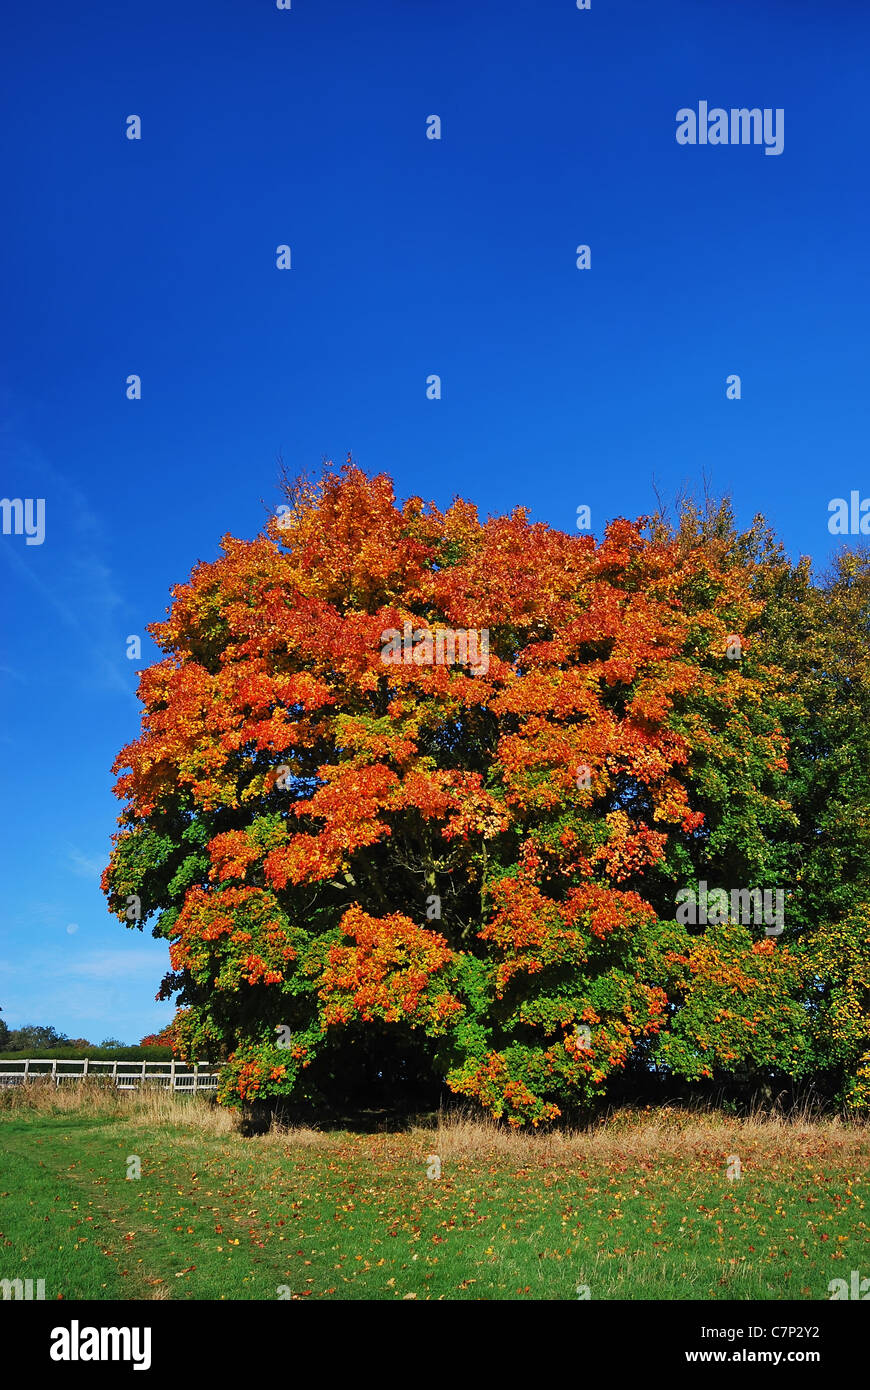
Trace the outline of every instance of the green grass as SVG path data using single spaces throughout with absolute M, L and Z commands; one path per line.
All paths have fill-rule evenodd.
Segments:
M 224 1117 L 209 1121 L 206 1103 L 193 1099 L 162 1102 L 174 1119 L 150 1113 L 143 1100 L 75 1110 L 67 1096 L 62 1111 L 18 1105 L 0 1110 L 0 1278 L 45 1278 L 47 1298 L 278 1299 L 281 1285 L 296 1299 L 577 1299 L 577 1285 L 588 1285 L 592 1299 L 827 1299 L 829 1281 L 857 1268 L 869 1276 L 867 1209 L 869 1139 L 866 1129 L 747 1125 L 722 1119 L 680 1133 L 642 1122 L 549 1141 L 499 1134 L 481 1125 L 377 1135 L 301 1133 L 245 1139 L 229 1131 Z M 739 1154 L 744 1176 L 730 1183 L 725 1176 L 725 1155 Z M 442 1178 L 427 1178 L 427 1154 L 442 1153 Z M 126 1179 L 129 1155 L 141 1158 L 141 1180 Z

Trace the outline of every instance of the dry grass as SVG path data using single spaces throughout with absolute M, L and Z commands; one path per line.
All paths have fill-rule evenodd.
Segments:
M 323 1131 L 300 1125 L 290 1125 L 273 1122 L 269 1131 L 258 1140 L 268 1146 L 276 1145 L 280 1148 L 319 1150 L 340 1148 L 345 1136 L 341 1131 Z
M 362 1141 L 384 1158 L 433 1153 L 443 1159 L 508 1163 L 519 1167 L 560 1165 L 581 1159 L 636 1160 L 652 1154 L 686 1158 L 713 1149 L 810 1157 L 822 1151 L 866 1158 L 870 1149 L 870 1123 L 820 1117 L 805 1107 L 788 1113 L 761 1110 L 740 1119 L 721 1110 L 669 1106 L 616 1110 L 585 1128 L 539 1132 L 514 1130 L 465 1106 L 440 1112 L 433 1124 L 416 1124 L 407 1129 L 367 1135 L 273 1122 L 269 1132 L 249 1139 L 238 1135 L 238 1113 L 218 1106 L 210 1096 L 181 1094 L 157 1087 L 120 1092 L 104 1079 L 87 1078 L 55 1088 L 50 1079 L 0 1089 L 0 1111 L 26 1110 L 110 1118 L 161 1126 L 180 1126 L 197 1133 L 235 1141 L 251 1149 L 255 1145 L 284 1150 L 335 1150 Z
M 436 1127 L 413 1129 L 409 1137 L 429 1147 L 443 1159 L 506 1160 L 524 1167 L 533 1164 L 548 1166 L 578 1159 L 637 1159 L 652 1154 L 684 1157 L 718 1147 L 739 1147 L 743 1153 L 774 1151 L 781 1155 L 810 1156 L 823 1148 L 847 1155 L 867 1154 L 870 1143 L 870 1123 L 848 1123 L 836 1117 L 821 1119 L 802 1109 L 790 1114 L 757 1112 L 742 1119 L 718 1110 L 690 1110 L 669 1106 L 639 1110 L 627 1109 L 613 1113 L 588 1128 L 537 1133 L 512 1131 L 474 1112 L 456 1111 L 441 1114 Z
M 108 1079 L 86 1078 L 56 1087 L 49 1078 L 0 1089 L 0 1111 L 33 1110 L 49 1114 L 68 1113 L 121 1119 L 134 1118 L 145 1123 L 183 1125 L 204 1133 L 225 1136 L 234 1131 L 235 1116 L 202 1095 L 186 1095 L 156 1086 L 149 1086 L 133 1091 L 123 1091 L 115 1088 Z

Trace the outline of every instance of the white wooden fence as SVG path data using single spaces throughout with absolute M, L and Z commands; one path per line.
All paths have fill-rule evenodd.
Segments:
M 217 1089 L 219 1067 L 203 1062 L 187 1063 L 173 1059 L 169 1061 L 115 1061 L 84 1058 L 74 1059 L 16 1059 L 6 1058 L 0 1052 L 0 1086 L 21 1084 L 50 1076 L 56 1087 L 65 1081 L 97 1076 L 110 1077 L 116 1088 L 128 1090 L 138 1089 L 145 1084 L 173 1090 L 194 1092 Z

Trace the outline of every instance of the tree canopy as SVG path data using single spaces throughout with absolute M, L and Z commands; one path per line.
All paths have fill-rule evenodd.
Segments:
M 103 886 L 120 921 L 168 939 L 171 968 L 160 997 L 177 997 L 176 1046 L 224 1062 L 219 1097 L 229 1105 L 278 1096 L 315 1100 L 351 1074 L 364 1086 L 389 1071 L 430 1078 L 515 1124 L 539 1124 L 606 1099 L 622 1074 L 653 1068 L 691 1083 L 753 1077 L 822 1077 L 843 1105 L 870 1106 L 869 672 L 870 564 L 860 553 L 843 556 L 834 574 L 815 584 L 805 561 L 792 565 L 761 518 L 740 534 L 727 504 L 683 505 L 676 519 L 613 520 L 599 541 L 532 522 L 524 508 L 482 521 L 472 503 L 458 499 L 445 512 L 415 496 L 400 504 L 387 476 L 369 478 L 351 463 L 289 487 L 285 507 L 253 541 L 224 537 L 221 554 L 174 588 L 168 618 L 150 628 L 164 658 L 141 674 L 142 734 L 117 756 L 117 793 L 125 804 Z M 783 904 L 781 932 L 731 909 L 757 892 Z M 680 918 L 679 894 L 725 894 L 705 922 Z

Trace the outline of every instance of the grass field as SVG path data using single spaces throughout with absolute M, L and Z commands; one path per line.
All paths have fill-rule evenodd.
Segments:
M 45 1279 L 46 1298 L 85 1299 L 600 1299 L 829 1299 L 828 1281 L 870 1271 L 867 1198 L 870 1129 L 833 1122 L 740 1121 L 721 1115 L 663 1111 L 613 1117 L 606 1125 L 573 1134 L 519 1135 L 462 1117 L 400 1133 L 367 1134 L 297 1130 L 244 1139 L 233 1130 L 230 1117 L 201 1098 L 33 1086 L 0 1092 L 0 1278 Z M 741 1178 L 729 1181 L 725 1170 L 731 1154 L 740 1160 Z M 128 1160 L 140 1159 L 141 1178 L 127 1179 Z

